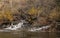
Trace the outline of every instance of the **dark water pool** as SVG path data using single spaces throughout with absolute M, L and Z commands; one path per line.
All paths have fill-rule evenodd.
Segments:
M 21 31 L 13 31 L 9 32 L 0 32 L 0 38 L 60 38 L 58 35 L 60 35 L 59 33 L 55 32 L 33 32 Z

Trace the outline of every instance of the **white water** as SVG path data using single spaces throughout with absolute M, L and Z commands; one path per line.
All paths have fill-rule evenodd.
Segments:
M 22 20 L 21 21 L 21 22 L 15 25 L 14 26 L 12 22 L 11 26 L 8 27 L 1 30 L 0 28 L 0 32 L 7 32 L 13 30 L 11 31 L 16 30 L 17 30 L 22 27 L 24 22 L 26 21 Z
M 22 24 L 26 21 L 21 20 L 23 21 L 17 24 L 18 25 L 13 25 L 13 22 L 10 27 L 5 28 L 4 30 L 0 30 L 1 31 L 6 31 L 13 30 L 17 30 L 23 28 L 21 27 L 25 25 Z M 27 30 L 28 31 L 34 32 L 37 31 L 41 31 L 43 29 L 47 29 L 51 26 L 49 25 L 45 26 L 44 26 L 37 28 L 34 27 Z
M 16 25 L 11 24 L 13 25 L 7 28 L 4 29 L 12 30 L 16 30 L 22 27 L 23 26 L 23 22 L 21 22 Z M 33 32 L 37 31 L 41 31 L 43 29 L 47 29 L 51 26 L 45 26 L 37 28 L 33 27 L 33 28 L 26 30 L 29 31 Z M 13 27 L 13 28 L 12 29 L 12 27 Z
M 17 30 L 18 28 L 22 28 L 20 27 L 24 24 L 21 22 L 16 25 L 13 25 L 13 24 L 9 27 L 4 29 L 13 30 Z
M 34 31 L 42 31 L 42 29 L 47 29 L 51 26 L 42 26 L 44 27 L 36 28 L 32 28 L 28 31 L 36 32 Z

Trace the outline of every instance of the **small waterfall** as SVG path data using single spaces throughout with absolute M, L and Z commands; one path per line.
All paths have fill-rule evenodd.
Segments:
M 13 30 L 17 30 L 18 28 L 22 28 L 20 27 L 24 24 L 20 22 L 21 23 L 16 24 L 18 25 L 13 25 L 13 24 L 9 27 L 4 29 Z
M 22 21 L 15 25 L 13 25 L 13 22 L 10 27 L 5 28 L 5 29 L 10 30 L 16 30 L 22 27 L 24 22 L 23 23 L 23 19 Z
M 10 32 L 15 30 L 15 31 L 19 29 L 23 26 L 24 20 L 20 20 L 22 21 L 20 22 L 19 23 L 15 25 L 12 23 L 11 26 L 8 27 L 3 29 L 0 29 L 0 32 Z
M 36 27 L 32 28 L 29 30 L 28 31 L 34 32 L 38 31 L 42 31 L 42 29 L 47 29 L 51 27 L 52 26 L 46 25 L 48 26 L 44 26 L 37 28 Z
M 4 30 L 0 30 L 1 32 L 4 31 L 5 32 L 6 31 L 10 31 L 10 30 L 14 31 L 15 29 L 15 31 L 19 29 L 19 31 L 22 27 L 23 25 L 24 27 L 24 23 L 27 23 L 23 20 L 20 20 L 22 21 L 17 24 L 15 25 L 14 26 L 12 22 L 11 26 L 8 27 L 3 29 Z M 34 27 L 27 29 L 27 31 L 34 32 L 38 31 L 42 31 L 42 29 L 47 29 L 51 27 L 52 26 L 48 25 L 46 26 L 38 27 Z

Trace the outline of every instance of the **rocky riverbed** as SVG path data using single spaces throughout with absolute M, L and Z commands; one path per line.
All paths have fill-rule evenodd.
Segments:
M 0 0 L 0 38 L 60 38 L 60 0 Z

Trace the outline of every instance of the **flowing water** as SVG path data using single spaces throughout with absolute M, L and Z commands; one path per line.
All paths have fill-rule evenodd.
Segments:
M 4 30 L 0 30 L 0 38 L 57 38 L 55 37 L 60 38 L 58 37 L 57 36 L 57 32 L 43 32 L 40 30 L 45 29 L 47 29 L 51 26 L 45 26 L 38 28 L 32 27 L 34 28 L 28 29 L 22 29 L 22 27 L 23 25 L 24 27 L 23 22 L 21 22 L 16 25 L 11 24 L 11 26 L 3 29 Z

